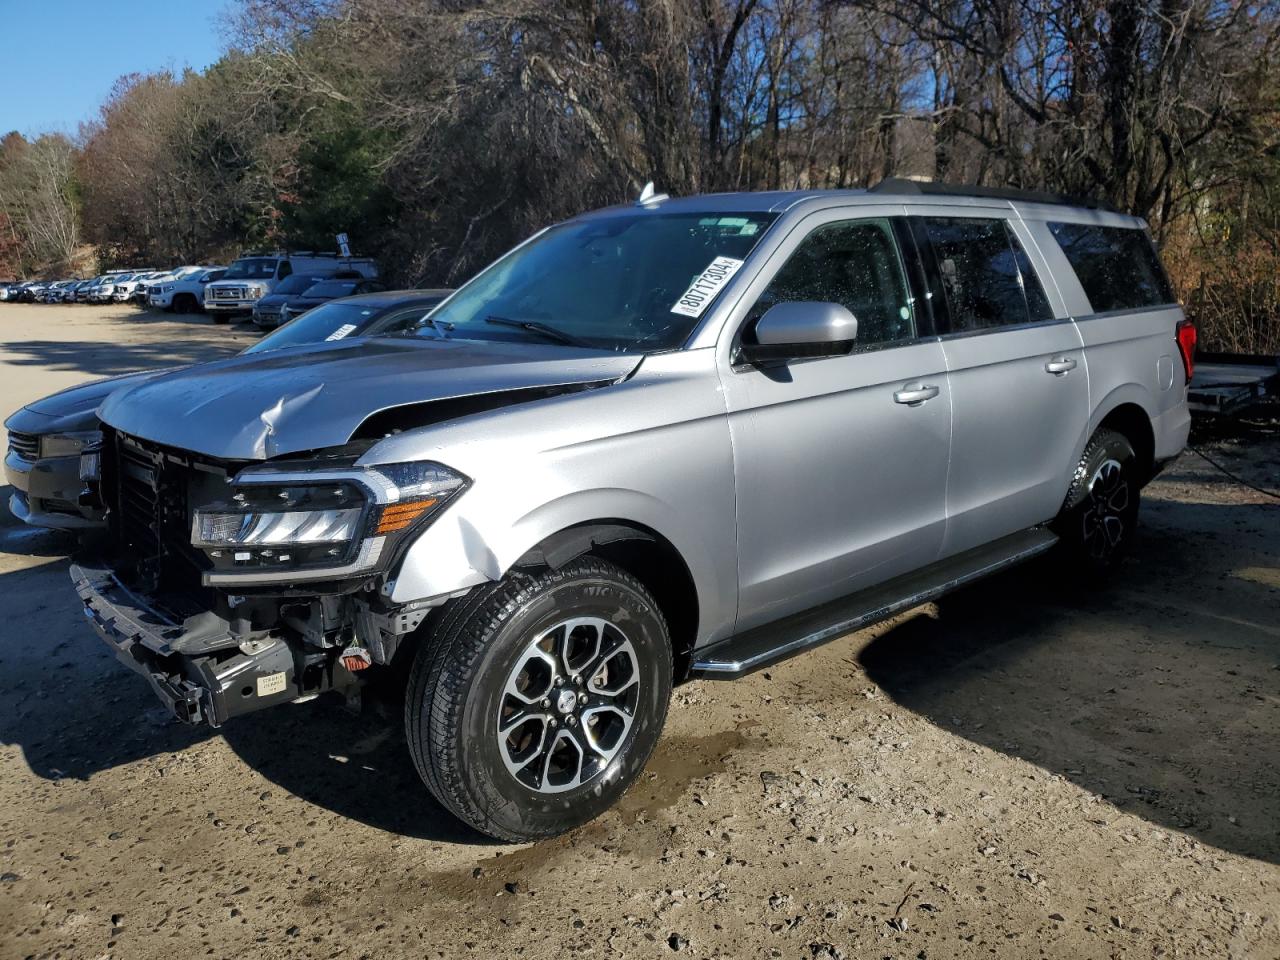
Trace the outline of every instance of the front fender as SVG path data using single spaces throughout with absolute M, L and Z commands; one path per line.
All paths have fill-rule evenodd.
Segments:
M 735 570 L 720 570 L 707 546 L 696 536 L 696 527 L 680 516 L 682 510 L 642 491 L 616 487 L 571 492 L 541 504 L 510 521 L 478 500 L 468 505 L 466 496 L 428 528 L 409 547 L 392 582 L 390 598 L 397 603 L 456 593 L 505 576 L 520 558 L 552 536 L 574 526 L 601 522 L 624 523 L 645 527 L 672 544 L 684 560 L 695 586 L 705 636 L 698 636 L 698 643 L 709 642 L 731 629 L 736 611 Z

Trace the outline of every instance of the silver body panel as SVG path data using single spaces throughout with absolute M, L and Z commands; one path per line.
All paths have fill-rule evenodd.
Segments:
M 1047 228 L 1048 219 L 1140 227 L 1134 218 L 1082 209 L 966 198 L 880 196 L 851 192 L 728 195 L 664 201 L 645 211 L 768 209 L 781 214 L 679 350 L 640 357 L 533 344 L 412 341 L 355 342 L 221 361 L 112 394 L 100 416 L 119 431 L 224 459 L 263 459 L 341 445 L 373 414 L 402 406 L 530 388 L 576 385 L 593 387 L 434 422 L 380 440 L 359 461 L 363 464 L 434 460 L 468 476 L 473 484 L 426 527 L 387 576 L 384 590 L 396 603 L 443 598 L 503 576 L 521 556 L 554 533 L 595 520 L 636 524 L 669 541 L 682 557 L 697 591 L 699 647 L 1051 520 L 1059 511 L 1084 444 L 1097 425 L 1121 403 L 1134 403 L 1150 416 L 1158 460 L 1178 453 L 1187 435 L 1186 390 L 1173 330 L 1182 313 L 1176 306 L 1097 318 Z M 774 274 L 814 226 L 835 220 L 925 214 L 997 217 L 1011 222 L 1045 288 L 1055 320 L 961 336 L 928 336 L 903 344 L 789 363 L 783 372 L 734 364 L 734 345 L 747 314 Z M 894 396 L 924 390 L 918 402 Z
M 98 412 L 102 421 L 119 430 L 161 444 L 229 460 L 257 460 L 344 444 L 369 416 L 398 407 L 490 393 L 614 380 L 629 374 L 639 362 L 639 357 L 517 343 L 477 346 L 471 341 L 444 341 L 419 338 L 349 340 L 233 357 L 157 378 L 110 396 Z
M 736 616 L 734 461 L 713 350 L 688 350 L 647 357 L 632 377 L 612 387 L 506 408 L 390 438 L 378 444 L 359 462 L 369 464 L 425 459 L 445 463 L 472 478 L 475 484 L 415 540 L 394 576 L 391 597 L 398 602 L 447 594 L 502 576 L 519 557 L 553 533 L 586 522 L 614 517 L 647 527 L 672 542 L 683 558 L 699 594 L 701 639 L 717 639 L 731 633 Z

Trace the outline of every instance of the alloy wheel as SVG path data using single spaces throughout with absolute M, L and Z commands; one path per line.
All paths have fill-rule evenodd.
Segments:
M 1107 560 L 1118 548 L 1125 534 L 1126 516 L 1131 500 L 1131 492 L 1121 464 L 1116 459 L 1108 459 L 1098 466 L 1089 483 L 1087 502 L 1082 516 L 1084 544 L 1090 556 L 1099 561 Z
M 618 626 L 602 618 L 580 617 L 563 621 L 533 638 L 524 648 L 508 676 L 498 710 L 497 735 L 500 754 L 509 773 L 525 787 L 540 793 L 561 793 L 604 778 L 630 733 L 641 692 L 639 661 L 632 643 Z

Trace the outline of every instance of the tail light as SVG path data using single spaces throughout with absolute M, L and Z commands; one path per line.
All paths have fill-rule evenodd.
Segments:
M 1186 318 L 1177 324 L 1175 336 L 1183 364 L 1187 382 L 1190 383 L 1194 370 L 1194 359 L 1197 341 L 1197 332 L 1193 321 Z

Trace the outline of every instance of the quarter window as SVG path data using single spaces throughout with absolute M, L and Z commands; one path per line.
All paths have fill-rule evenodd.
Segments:
M 1049 320 L 1053 317 L 1047 298 L 1025 252 L 1004 220 L 964 218 L 925 218 L 925 228 L 935 254 L 949 312 L 952 332 L 968 332 L 997 327 Z
M 1049 223 L 1050 229 L 1076 274 L 1094 313 L 1172 304 L 1176 299 L 1148 235 L 1141 229 L 1107 227 L 1070 223 Z
M 799 301 L 834 302 L 848 308 L 858 321 L 857 344 L 866 345 L 909 339 L 915 335 L 914 317 L 902 262 L 888 219 L 867 219 L 832 223 L 814 229 L 784 264 L 757 303 L 753 316 L 758 317 L 776 303 Z

